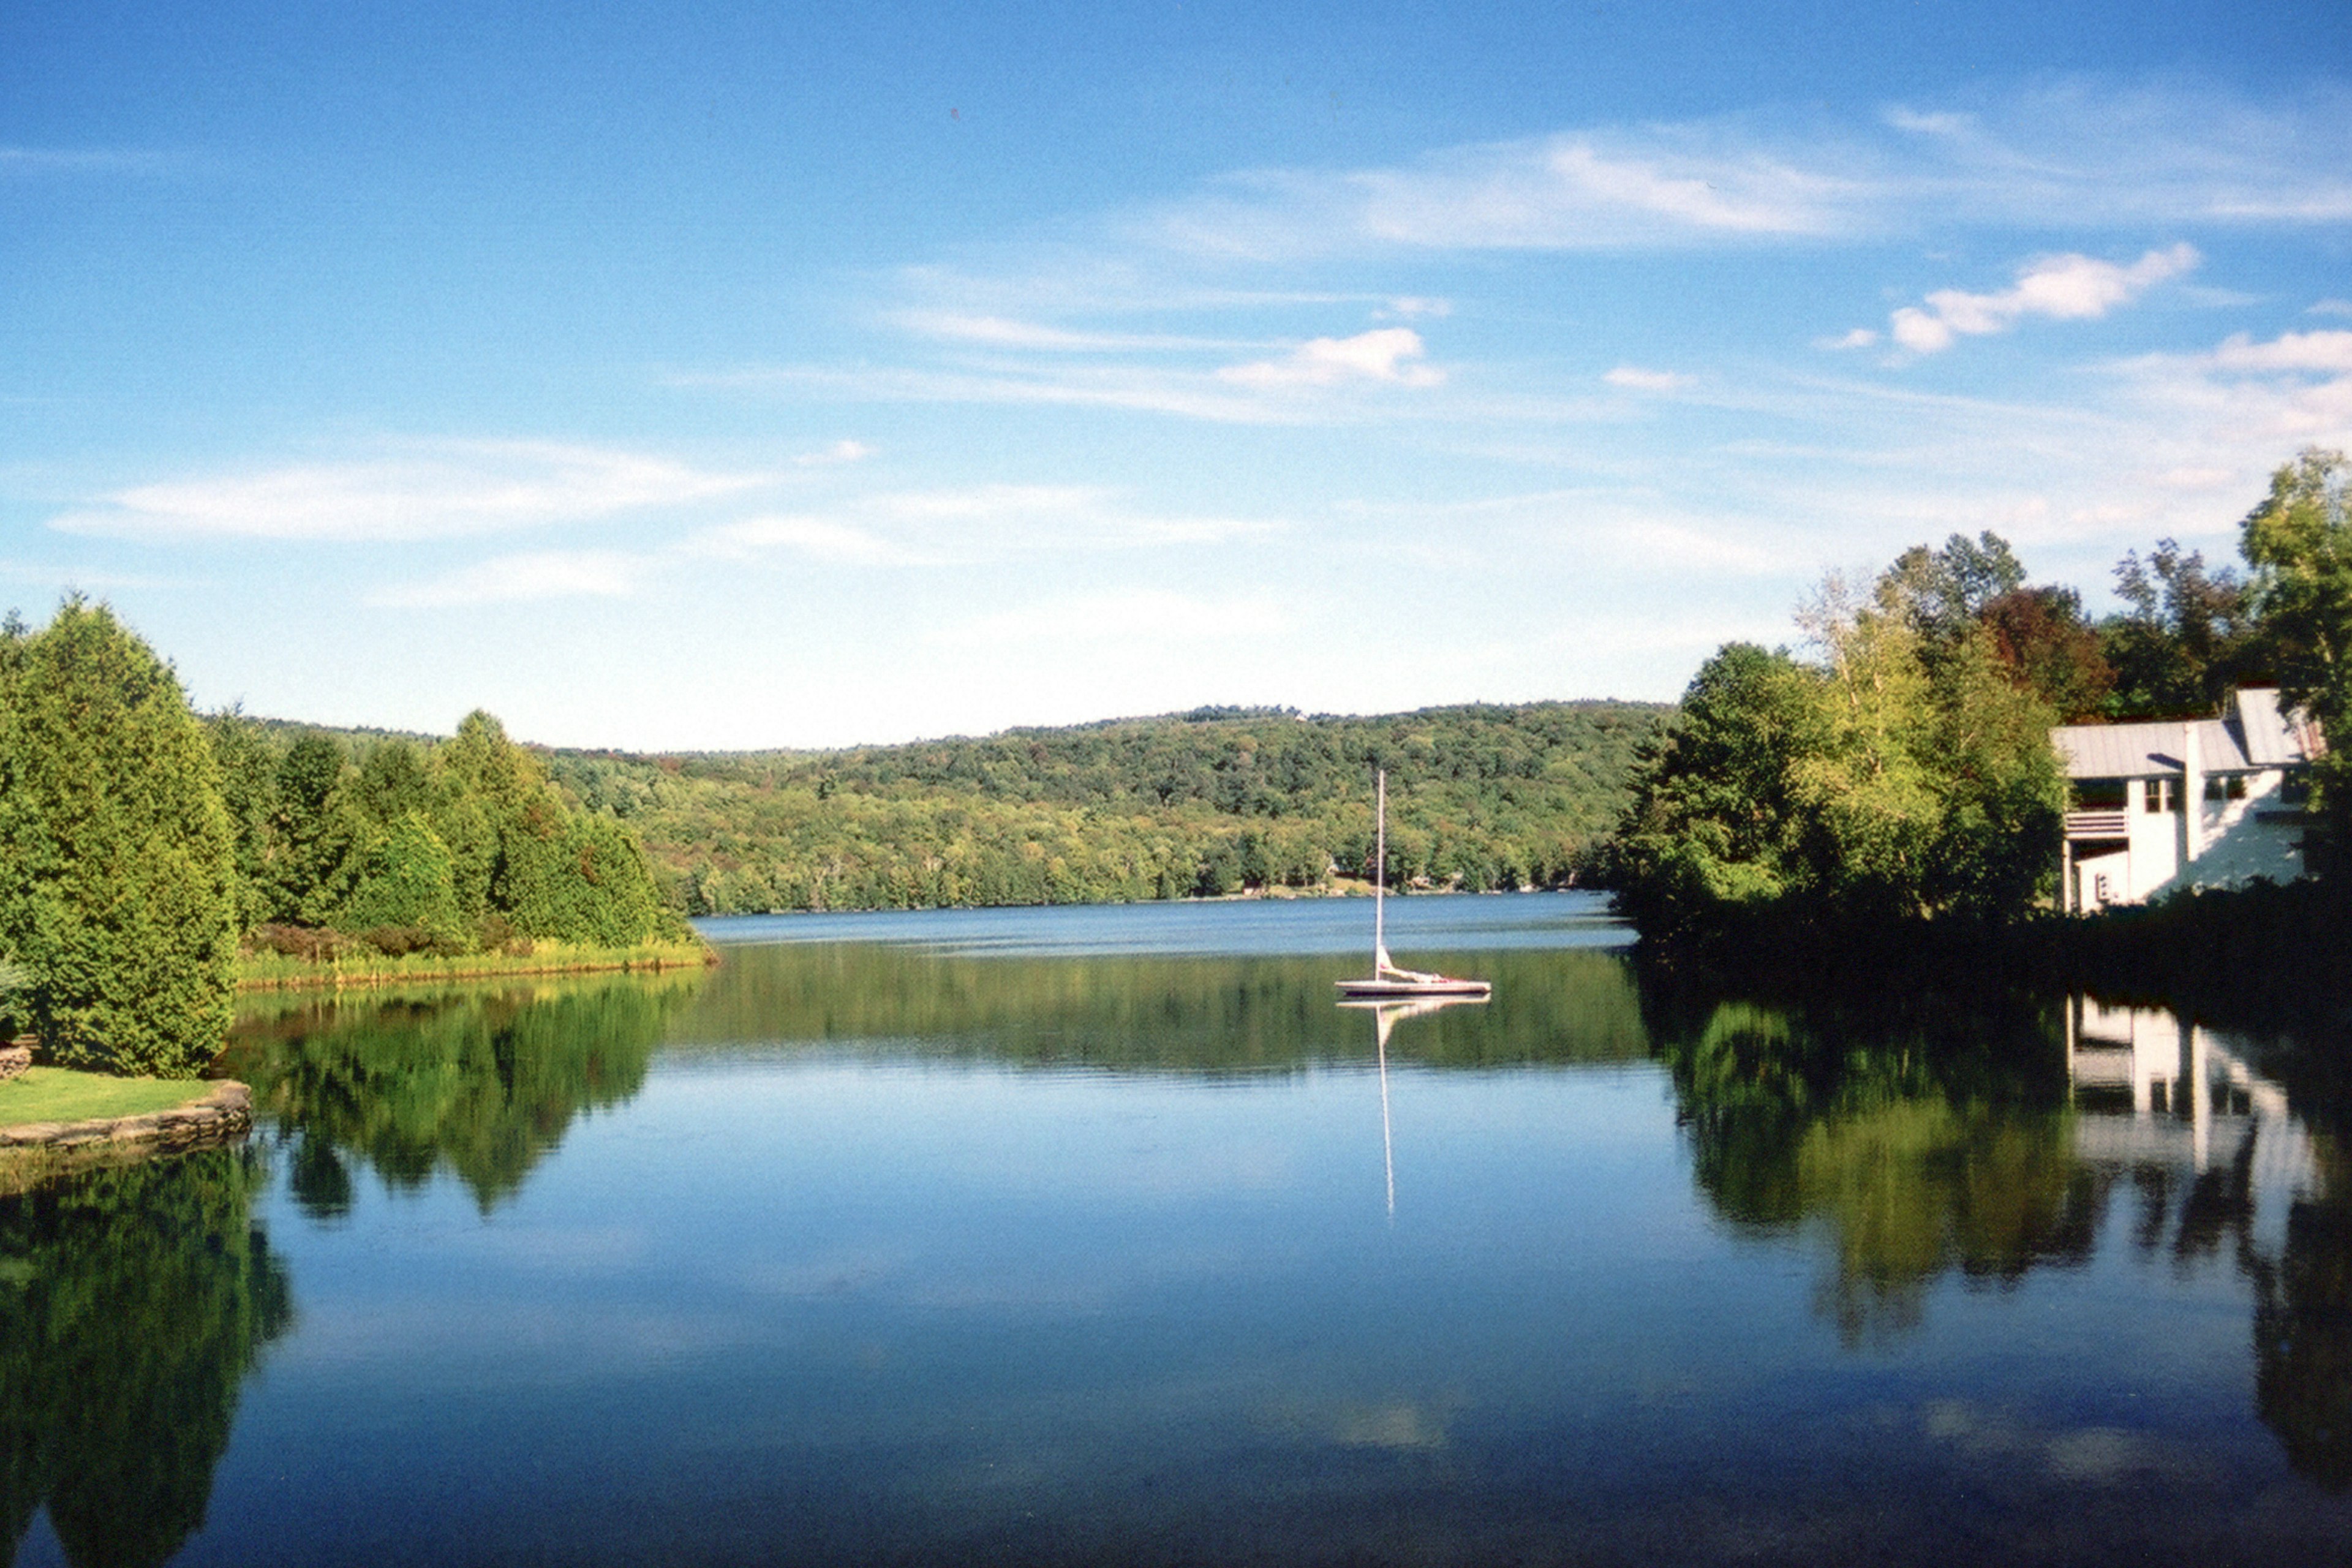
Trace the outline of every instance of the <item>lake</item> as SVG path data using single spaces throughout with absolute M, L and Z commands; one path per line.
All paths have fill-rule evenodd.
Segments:
M 1400 1016 L 1335 1005 L 1332 981 L 1364 968 L 1370 908 L 1344 900 L 756 918 L 707 922 L 725 963 L 706 973 L 329 999 L 250 998 L 231 1052 L 261 1116 L 247 1146 L 86 1174 L 0 1200 L 0 1519 L 18 1563 L 1644 1563 L 2318 1562 L 2352 1548 L 2352 1202 L 2331 1078 L 2308 1040 L 2242 1037 L 2085 998 L 1889 996 L 1861 977 L 1830 1001 L 1721 996 L 1644 976 L 1595 898 L 1544 894 L 1391 901 L 1390 943 L 1405 963 L 1492 979 L 1493 1001 Z

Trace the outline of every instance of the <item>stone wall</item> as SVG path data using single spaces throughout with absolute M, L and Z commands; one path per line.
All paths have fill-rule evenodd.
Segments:
M 245 1084 L 225 1079 L 201 1099 L 177 1108 L 140 1115 L 66 1122 L 32 1122 L 0 1129 L 0 1150 L 25 1149 L 72 1150 L 94 1144 L 117 1144 L 175 1149 L 220 1141 L 246 1131 L 251 1125 L 250 1091 Z

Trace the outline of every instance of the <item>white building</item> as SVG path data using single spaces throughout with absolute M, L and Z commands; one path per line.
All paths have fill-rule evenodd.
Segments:
M 2061 904 L 2070 913 L 2144 900 L 2181 889 L 2237 887 L 2260 879 L 2284 883 L 2302 875 L 2307 765 L 2324 748 L 2316 725 L 2281 710 L 2275 689 L 2252 688 L 2233 692 L 2227 717 L 2207 720 L 2059 727 L 2052 734 L 2073 786 L 2061 853 Z

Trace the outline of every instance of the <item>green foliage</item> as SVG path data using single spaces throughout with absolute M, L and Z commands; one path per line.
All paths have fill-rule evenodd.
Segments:
M 2116 568 L 2117 593 L 2129 607 L 2100 626 L 2103 652 L 2116 677 L 2107 705 L 2108 717 L 2118 719 L 2192 718 L 2215 713 L 2229 688 L 2257 671 L 2252 654 L 2252 606 L 2245 584 L 2231 568 L 2208 572 L 2200 552 L 2183 553 L 2174 540 L 2160 540 L 2145 564 L 2133 551 Z
M 1937 647 L 1952 645 L 1969 636 L 1994 602 L 2021 589 L 2025 573 L 2007 542 L 1987 530 L 1974 542 L 1955 532 L 1937 552 L 1917 544 L 1901 553 L 1880 580 L 1883 605 L 1925 643 Z
M 2346 874 L 2343 858 L 2352 848 L 2352 466 L 2342 453 L 2308 447 L 2273 475 L 2270 493 L 2242 524 L 2242 551 L 2254 572 L 2252 595 L 2261 614 L 2260 642 L 2278 677 L 2284 700 L 2317 719 L 2334 745 L 2315 771 L 2318 787 L 2315 803 L 2325 825 L 2326 869 L 2332 878 Z
M 60 1063 L 154 1076 L 192 1076 L 215 1056 L 228 1025 L 238 910 L 232 828 L 212 748 L 169 669 L 105 607 L 69 598 L 42 632 L 11 636 L 0 700 L 0 944 L 27 973 L 24 1006 L 47 1049 Z
M 463 927 L 456 897 L 452 857 L 419 811 L 403 811 L 373 840 L 363 854 L 358 881 L 337 912 L 336 924 L 345 930 L 362 932 L 385 928 L 411 930 L 452 945 L 461 945 Z
M 446 743 L 420 745 L 408 737 L 276 731 L 227 715 L 213 721 L 213 737 L 236 799 L 268 803 L 238 813 L 237 857 L 255 881 L 245 929 L 286 952 L 302 931 L 320 933 L 311 944 L 324 952 L 351 945 L 335 932 L 363 940 L 383 952 L 456 953 L 533 939 L 620 949 L 686 938 L 684 924 L 667 905 L 631 828 L 606 814 L 583 814 L 554 790 L 538 756 L 509 740 L 495 718 L 476 711 Z
M 556 782 L 592 811 L 611 813 L 640 832 L 670 898 L 694 913 L 1142 900 L 1328 884 L 1333 872 L 1360 875 L 1371 858 L 1373 769 L 1390 770 L 1391 883 L 1478 889 L 1567 885 L 1588 866 L 1593 843 L 1621 809 L 1636 747 L 1656 731 L 1658 709 L 1641 704 L 1582 703 L 1444 709 L 1380 718 L 1303 718 L 1287 710 L 1233 710 L 824 753 L 757 753 L 653 758 L 559 752 L 549 759 Z
M 1936 559 L 1920 547 L 1881 579 L 1869 603 L 1855 603 L 1834 578 L 1803 617 L 1822 656 L 1815 664 L 1740 643 L 1725 647 L 1693 679 L 1675 730 L 1646 755 L 1617 839 L 1619 904 L 1645 934 L 1669 943 L 1708 940 L 1766 918 L 1846 929 L 1933 918 L 1997 922 L 2029 910 L 2049 871 L 2064 786 L 2047 733 L 2054 714 L 2021 680 L 1982 624 L 1958 630 L 1937 620 L 1937 605 L 1997 605 L 2014 585 L 1980 601 L 1970 588 L 1930 595 Z M 1969 552 L 1989 589 L 2010 580 L 2007 547 L 1991 535 Z

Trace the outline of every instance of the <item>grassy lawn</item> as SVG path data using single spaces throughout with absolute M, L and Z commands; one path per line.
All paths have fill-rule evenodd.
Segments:
M 0 1127 L 43 1121 L 70 1121 L 146 1113 L 173 1108 L 203 1097 L 216 1086 L 202 1080 L 124 1078 L 38 1066 L 16 1078 L 0 1081 Z

